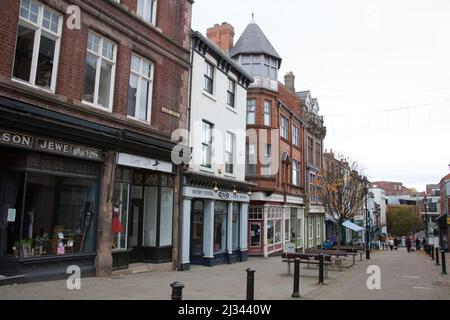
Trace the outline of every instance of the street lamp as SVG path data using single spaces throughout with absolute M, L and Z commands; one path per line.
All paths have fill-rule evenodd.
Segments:
M 429 237 L 428 232 L 428 200 L 429 200 L 425 194 L 424 200 L 423 198 L 425 213 L 425 236 L 427 244 L 428 244 Z
M 369 233 L 370 233 L 369 219 L 368 200 L 368 190 L 369 182 L 366 176 L 364 176 L 363 179 L 364 186 L 365 200 L 365 204 L 366 232 L 366 259 L 369 260 L 370 260 L 370 249 L 369 245 L 370 237 Z

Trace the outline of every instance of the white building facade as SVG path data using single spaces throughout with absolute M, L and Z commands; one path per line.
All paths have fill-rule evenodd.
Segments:
M 247 251 L 248 207 L 252 185 L 245 183 L 246 106 L 247 100 L 247 88 L 253 79 L 235 64 L 217 47 L 198 32 L 193 32 L 191 39 L 192 43 L 191 58 L 192 65 L 189 122 L 189 145 L 192 151 L 191 161 L 185 168 L 182 193 L 182 227 L 181 266 L 182 270 L 188 270 L 191 264 L 198 264 L 210 266 L 247 260 Z

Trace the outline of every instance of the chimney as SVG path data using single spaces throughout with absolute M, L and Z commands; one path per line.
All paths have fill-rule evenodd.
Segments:
M 229 50 L 234 47 L 234 34 L 235 36 L 234 28 L 232 25 L 224 21 L 221 25 L 215 23 L 214 27 L 208 28 L 207 33 L 207 38 L 219 47 L 224 53 L 228 54 Z
M 296 92 L 295 89 L 295 76 L 293 72 L 291 71 L 287 73 L 284 78 L 285 80 L 285 85 L 287 89 L 294 93 Z

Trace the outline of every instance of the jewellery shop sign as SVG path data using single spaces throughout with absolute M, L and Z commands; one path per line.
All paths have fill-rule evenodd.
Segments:
M 0 128 L 0 145 L 7 145 L 26 149 L 56 154 L 90 160 L 99 161 L 103 161 L 103 155 L 102 150 L 97 149 L 55 140 L 47 138 L 38 137 L 26 134 L 5 130 Z

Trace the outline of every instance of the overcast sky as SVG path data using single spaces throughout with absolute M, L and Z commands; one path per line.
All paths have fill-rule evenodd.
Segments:
M 328 131 L 325 148 L 347 155 L 361 163 L 372 181 L 378 180 L 399 181 L 423 191 L 427 183 L 436 183 L 449 172 L 450 154 L 450 0 L 375 0 L 300 0 L 196 0 L 193 9 L 193 29 L 206 34 L 206 29 L 216 23 L 229 22 L 236 28 L 235 42 L 251 19 L 251 13 L 255 12 L 255 19 L 283 59 L 280 75 L 280 82 L 287 71 L 293 71 L 296 76 L 296 87 L 298 91 L 311 90 L 313 95 L 318 98 Z M 395 111 L 383 112 L 401 107 L 415 107 Z

